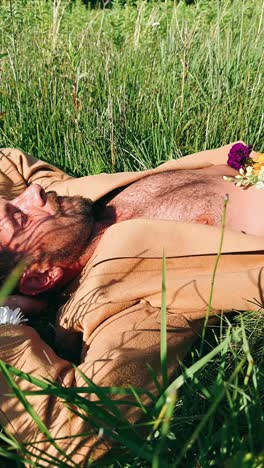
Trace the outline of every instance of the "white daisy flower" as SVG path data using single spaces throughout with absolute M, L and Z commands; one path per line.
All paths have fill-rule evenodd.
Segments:
M 20 308 L 12 309 L 7 306 L 1 306 L 0 309 L 0 325 L 8 324 L 17 325 L 18 325 L 24 322 L 28 321 L 28 319 L 24 318 L 22 313 L 20 312 Z

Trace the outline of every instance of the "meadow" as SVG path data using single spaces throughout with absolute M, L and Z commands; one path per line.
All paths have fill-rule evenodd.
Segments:
M 113 1 L 108 9 L 87 9 L 80 1 L 0 0 L 0 147 L 19 147 L 28 153 L 56 165 L 75 176 L 155 167 L 164 161 L 241 139 L 258 151 L 264 152 L 263 42 L 264 1 L 258 0 L 199 0 L 190 6 L 183 2 Z M 118 467 L 161 467 L 168 466 L 246 468 L 264 466 L 263 438 L 264 422 L 263 394 L 264 390 L 264 365 L 263 314 L 261 309 L 259 315 L 248 311 L 222 318 L 217 327 L 208 331 L 204 338 L 204 347 L 194 347 L 182 365 L 180 374 L 170 388 L 163 388 L 152 409 L 146 409 L 145 418 L 146 434 L 142 436 L 140 424 L 132 426 L 113 417 L 108 393 L 93 388 L 104 403 L 109 419 L 104 427 L 104 413 L 96 426 L 97 432 L 101 427 L 119 442 L 120 451 L 111 454 L 97 466 Z M 26 461 L 30 463 L 30 447 L 23 446 L 2 431 L 0 435 L 3 443 L 0 447 L 0 466 L 21 466 Z M 74 400 L 87 415 L 88 421 L 100 408 L 95 403 L 84 408 L 81 395 L 61 391 L 58 386 L 35 382 L 41 391 L 58 395 L 69 403 Z M 50 466 L 78 466 L 66 461 L 50 460 Z M 11 383 L 16 371 L 2 366 L 2 370 Z M 32 462 L 31 466 L 44 466 L 46 454 L 39 453 L 39 461 Z M 138 394 L 134 404 L 140 404 Z

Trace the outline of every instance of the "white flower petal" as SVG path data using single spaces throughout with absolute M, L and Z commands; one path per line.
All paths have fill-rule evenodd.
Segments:
M 252 166 L 247 166 L 246 171 L 246 176 L 250 176 L 251 175 L 253 170 Z
M 258 181 L 255 185 L 255 187 L 258 189 L 262 189 L 260 190 L 264 189 L 264 182 L 262 181 Z
M 7 306 L 4 306 L 0 307 L 0 325 L 9 324 L 18 325 L 22 323 L 27 321 L 29 319 L 24 318 L 22 313 L 20 312 L 20 308 L 16 308 L 15 310 L 12 309 Z

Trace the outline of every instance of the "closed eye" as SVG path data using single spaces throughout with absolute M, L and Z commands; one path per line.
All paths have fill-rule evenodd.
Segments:
M 22 229 L 24 228 L 27 222 L 27 217 L 24 213 L 19 210 L 13 213 L 13 219 L 15 222 L 16 226 L 20 227 Z

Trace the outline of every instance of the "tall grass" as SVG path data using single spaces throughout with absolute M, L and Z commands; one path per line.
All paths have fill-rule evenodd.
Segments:
M 33 2 L 22 0 L 11 2 L 2 0 L 0 19 L 1 42 L 0 91 L 0 109 L 1 115 L 0 146 L 18 146 L 32 154 L 56 164 L 77 175 L 98 172 L 151 167 L 169 158 L 181 156 L 195 151 L 214 147 L 241 138 L 252 144 L 259 150 L 263 150 L 263 2 L 259 0 L 210 1 L 198 0 L 195 5 L 187 6 L 184 2 L 174 3 L 169 1 L 156 3 L 140 1 L 134 6 L 127 2 L 125 8 L 116 0 L 109 10 L 88 10 L 79 2 L 37 0 Z
M 115 0 L 109 10 L 87 10 L 80 2 L 52 1 L 1 0 L 0 5 L 0 146 L 17 146 L 76 175 L 91 173 L 152 167 L 169 158 L 220 145 L 241 138 L 263 151 L 263 26 L 264 4 L 261 0 L 198 0 L 195 5 L 189 6 L 182 2 L 153 3 L 140 1 L 134 5 L 129 2 L 124 6 Z M 146 408 L 141 401 L 142 389 L 98 388 L 84 376 L 85 387 L 81 389 L 63 389 L 55 384 L 35 380 L 36 391 L 58 396 L 68 404 L 74 404 L 85 418 L 91 421 L 99 438 L 103 431 L 118 441 L 121 448 L 117 461 L 115 452 L 98 465 L 111 467 L 218 466 L 241 468 L 264 466 L 263 439 L 264 416 L 263 403 L 264 377 L 263 314 L 240 314 L 231 322 L 226 318 L 221 319 L 218 327 L 203 334 L 203 349 L 194 348 L 181 368 L 181 374 L 168 387 L 166 369 L 166 312 L 165 263 L 164 259 L 161 352 L 163 383 L 152 409 Z M 127 392 L 142 410 L 146 436 L 142 437 L 141 424 L 132 425 L 118 417 L 118 404 L 114 405 L 108 395 Z M 9 459 L 17 466 L 30 461 L 30 446 L 24 446 L 2 431 L 0 438 L 6 444 L 0 446 L 1 466 Z M 13 389 L 48 439 L 49 434 L 27 403 L 13 379 L 18 374 L 25 379 L 32 378 L 2 364 L 0 368 Z M 50 466 L 75 466 L 67 458 L 62 462 L 50 458 Z M 98 394 L 99 403 L 83 399 L 83 391 Z M 38 461 L 31 466 L 42 466 L 48 455 L 40 452 Z M 156 378 L 149 368 L 150 378 Z

